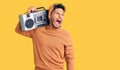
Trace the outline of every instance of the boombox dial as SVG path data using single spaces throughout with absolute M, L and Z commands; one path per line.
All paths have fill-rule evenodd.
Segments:
M 25 24 L 26 28 L 32 28 L 34 24 L 34 21 L 31 19 L 27 19 L 29 20 L 26 20 Z

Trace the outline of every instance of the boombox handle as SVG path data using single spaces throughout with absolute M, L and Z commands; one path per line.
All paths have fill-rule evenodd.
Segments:
M 37 9 L 40 11 L 42 11 L 42 9 L 45 10 L 45 7 L 38 7 Z

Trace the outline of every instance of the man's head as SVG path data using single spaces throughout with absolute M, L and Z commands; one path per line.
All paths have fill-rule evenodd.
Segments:
M 54 28 L 59 28 L 60 27 L 62 22 L 64 18 L 65 7 L 61 4 L 52 4 L 54 5 L 50 6 L 48 16 L 50 22 L 50 26 L 52 26 Z

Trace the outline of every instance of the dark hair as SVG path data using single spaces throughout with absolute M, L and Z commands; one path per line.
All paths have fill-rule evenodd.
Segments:
M 54 9 L 60 8 L 65 12 L 65 6 L 60 3 L 58 4 L 54 4 L 54 8 L 52 11 L 56 10 Z

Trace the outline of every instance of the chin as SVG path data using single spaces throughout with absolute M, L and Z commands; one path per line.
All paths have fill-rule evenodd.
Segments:
M 62 26 L 54 26 L 54 28 L 58 29 L 59 28 Z

